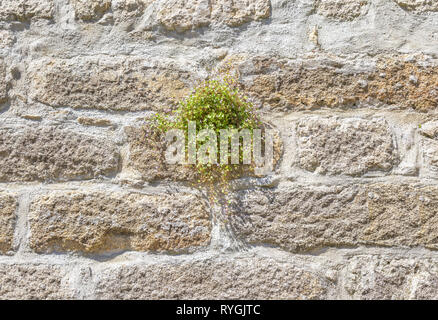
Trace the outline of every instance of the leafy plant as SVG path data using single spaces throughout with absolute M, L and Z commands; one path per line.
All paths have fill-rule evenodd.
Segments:
M 180 102 L 179 107 L 170 114 L 157 114 L 153 120 L 154 125 L 159 131 L 164 132 L 170 129 L 181 129 L 187 133 L 189 121 L 196 122 L 196 133 L 204 129 L 209 129 L 214 131 L 217 137 L 220 137 L 220 129 L 235 129 L 239 131 L 242 129 L 248 129 L 252 135 L 253 130 L 260 127 L 261 123 L 257 117 L 253 104 L 249 101 L 247 97 L 241 94 L 237 86 L 235 79 L 227 75 L 222 78 L 209 80 L 204 82 L 194 89 L 190 95 L 184 100 Z M 223 186 L 235 171 L 241 170 L 238 165 L 220 164 L 219 159 L 217 164 L 201 164 L 197 163 L 195 167 L 199 174 L 199 183 L 206 182 L 222 181 Z M 217 140 L 217 150 L 220 151 L 220 145 Z M 186 135 L 186 147 L 188 142 Z M 242 161 L 242 152 L 240 156 Z

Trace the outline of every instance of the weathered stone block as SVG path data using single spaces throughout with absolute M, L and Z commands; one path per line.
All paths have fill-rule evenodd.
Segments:
M 94 0 L 90 1 L 82 0 L 71 0 L 75 12 L 76 18 L 85 21 L 95 21 L 101 18 L 110 8 L 116 23 L 132 23 L 134 19 L 140 17 L 151 4 L 153 6 L 151 15 L 147 18 L 149 26 L 160 25 L 170 31 L 182 32 L 207 26 L 211 24 L 223 24 L 233 27 L 239 26 L 252 21 L 256 21 L 268 18 L 271 13 L 271 6 L 269 0 L 257 0 L 253 1 L 245 0 L 215 0 L 211 1 L 205 0 L 165 0 L 161 1 L 149 0 L 116 0 L 112 2 L 109 0 Z
M 420 143 L 420 148 L 423 161 L 423 175 L 430 177 L 438 177 L 438 121 L 431 121 L 421 125 L 419 132 L 422 136 Z
M 406 10 L 411 11 L 422 13 L 430 11 L 438 11 L 438 2 L 437 2 L 433 0 L 394 0 L 399 6 Z
M 77 120 L 80 124 L 88 126 L 111 126 L 112 124 L 111 120 L 99 118 L 80 117 Z
M 364 174 L 370 171 L 389 171 L 397 161 L 397 156 L 393 141 L 393 135 L 385 119 L 377 119 L 369 120 L 308 117 L 300 120 L 297 124 L 298 163 L 301 168 L 316 173 L 329 175 L 344 174 L 354 176 Z
M 348 187 L 334 186 L 296 186 L 284 189 L 270 190 L 262 189 L 238 192 L 231 202 L 230 226 L 236 235 L 250 244 L 270 244 L 291 251 L 300 252 L 324 247 L 355 246 L 362 244 L 387 247 L 392 246 L 412 247 L 421 246 L 434 249 L 438 247 L 438 219 L 436 219 L 438 197 L 437 188 L 432 186 L 426 187 L 403 185 L 379 184 L 353 185 Z
M 420 134 L 430 139 L 433 139 L 438 140 L 438 121 L 430 121 L 423 124 L 421 124 L 419 130 Z
M 70 0 L 74 10 L 76 19 L 86 22 L 94 22 L 100 19 L 107 13 L 111 13 L 116 23 L 132 23 L 137 18 L 141 16 L 148 7 L 150 5 L 156 1 L 154 0 L 90 0 Z
M 158 134 L 146 125 L 142 127 L 126 127 L 125 130 L 128 140 L 129 146 L 129 155 L 127 167 L 136 171 L 146 181 L 166 180 L 179 181 L 193 181 L 197 176 L 196 170 L 191 166 L 180 165 L 176 164 L 172 165 L 167 163 L 165 157 L 165 151 L 167 147 L 164 137 Z
M 8 264 L 2 263 L 0 266 L 0 299 L 22 300 L 25 299 L 33 300 L 56 299 L 70 299 L 74 298 L 74 293 L 65 280 L 67 274 L 63 268 L 55 265 L 37 264 Z
M 30 209 L 30 247 L 38 252 L 69 251 L 96 252 L 122 250 L 153 251 L 170 251 L 175 252 L 199 246 L 209 245 L 211 225 L 208 207 L 204 200 L 192 194 L 179 192 L 172 194 L 149 194 L 114 192 L 54 192 L 50 194 L 37 197 L 32 203 Z
M 74 9 L 76 18 L 86 21 L 97 19 L 103 16 L 103 15 L 111 6 L 111 0 L 70 0 L 71 3 Z
M 317 13 L 324 16 L 335 20 L 344 21 L 348 21 L 353 20 L 358 17 L 365 12 L 368 6 L 368 0 L 315 0 L 314 6 Z
M 155 2 L 155 0 L 115 0 L 112 4 L 112 10 L 114 14 L 115 21 L 118 23 L 122 22 L 126 22 L 131 23 L 133 19 L 140 17 L 149 6 Z
M 18 203 L 16 198 L 12 195 L 3 193 L 0 193 L 0 252 L 4 253 L 12 250 L 13 239 L 16 219 L 16 212 L 18 207 Z
M 234 27 L 253 21 L 257 21 L 265 19 L 269 17 L 271 13 L 271 5 L 269 0 L 213 0 L 211 14 L 212 21 L 216 21 L 224 23 L 229 26 Z
M 270 108 L 278 111 L 289 110 L 310 110 L 318 108 L 329 108 L 366 107 L 370 105 L 382 107 L 389 106 L 400 109 L 414 109 L 420 111 L 434 110 L 438 105 L 438 68 L 436 63 L 428 63 L 408 61 L 399 56 L 380 56 L 373 62 L 374 66 L 365 68 L 357 61 L 338 59 L 327 59 L 323 57 L 296 61 L 263 56 L 249 59 L 241 58 L 235 65 L 239 70 L 245 92 L 262 103 L 264 108 Z
M 30 95 L 35 100 L 54 107 L 62 106 L 76 108 L 127 111 L 154 110 L 162 110 L 175 106 L 175 102 L 184 97 L 189 91 L 189 73 L 172 68 L 167 69 L 158 67 L 140 59 L 83 57 L 74 59 L 45 59 L 32 63 L 30 72 L 31 86 Z
M 343 280 L 343 288 L 352 299 L 402 300 L 411 299 L 425 299 L 432 300 L 438 298 L 438 263 L 435 259 L 425 258 L 410 258 L 388 257 L 378 255 L 374 256 L 360 256 L 351 258 L 344 272 L 345 276 Z
M 348 187 L 314 187 L 298 186 L 282 190 L 268 190 L 264 189 L 238 192 L 234 197 L 230 205 L 230 226 L 237 237 L 250 244 L 270 244 L 291 251 L 304 251 L 325 246 L 339 246 L 357 243 L 361 232 L 368 221 L 366 209 L 366 197 L 358 186 Z
M 6 67 L 3 60 L 0 60 L 0 104 L 4 103 L 7 101 L 8 97 L 8 83 L 6 79 Z M 1 110 L 1 105 L 0 108 Z
M 8 30 L 0 30 L 0 49 L 8 48 L 12 46 L 15 43 L 16 39 L 16 38 L 12 32 Z
M 209 25 L 210 21 L 210 2 L 205 0 L 195 0 L 191 1 L 177 0 L 168 0 L 163 2 L 158 11 L 157 16 L 157 20 L 168 30 L 182 32 L 194 28 L 198 28 L 204 26 Z
M 279 262 L 269 258 L 252 257 L 248 258 L 236 258 L 223 258 L 205 259 L 198 261 L 188 261 L 177 263 L 164 263 L 117 265 L 106 268 L 98 273 L 98 282 L 96 288 L 96 298 L 101 299 L 325 299 L 334 287 L 333 283 L 323 275 L 302 268 L 291 263 Z
M 173 181 L 194 181 L 202 177 L 194 165 L 168 164 L 165 157 L 166 150 L 169 144 L 165 139 L 165 135 L 151 128 L 148 123 L 141 127 L 126 127 L 125 131 L 129 145 L 129 154 L 126 169 L 133 170 L 140 175 L 143 180 L 148 181 L 166 180 Z M 272 129 L 273 135 L 273 169 L 279 163 L 283 150 L 283 145 L 278 131 Z M 256 176 L 255 170 L 248 165 L 243 165 L 229 173 L 232 179 L 244 176 Z M 263 171 L 260 176 L 265 174 Z
M 96 178 L 100 176 L 112 174 L 117 171 L 119 163 L 119 155 L 116 146 L 109 141 L 66 130 L 62 130 L 55 127 L 47 127 L 41 126 L 37 127 L 10 128 L 6 127 L 0 127 L 0 181 L 4 182 L 25 181 L 33 181 L 37 180 L 46 181 L 66 180 L 79 178 L 84 179 Z
M 218 24 L 225 24 L 232 27 L 236 27 L 245 23 L 257 20 L 261 20 L 269 17 L 271 12 L 270 0 L 255 0 L 257 1 L 241 0 L 234 1 L 228 0 L 213 0 L 215 1 L 199 0 L 188 1 L 182 0 L 166 0 L 160 5 L 157 17 L 158 22 L 168 30 L 180 32 L 201 27 L 210 25 L 211 23 Z
M 34 19 L 53 19 L 54 11 L 54 0 L 4 0 L 0 2 L 0 21 L 20 21 L 22 22 Z
M 367 188 L 367 197 L 366 212 L 368 216 L 367 224 L 362 231 L 361 237 L 366 243 L 387 246 L 395 246 L 399 245 L 414 246 L 431 244 L 422 236 L 422 231 L 431 223 L 421 217 L 419 207 L 421 203 L 420 197 L 426 192 L 426 190 L 405 185 L 400 185 L 380 184 Z M 429 212 L 429 208 L 425 209 Z M 436 243 L 434 239 L 432 243 Z
M 423 156 L 425 167 L 428 171 L 428 176 L 432 175 L 433 176 L 438 176 L 438 141 L 427 139 L 426 139 L 421 142 L 421 147 L 423 152 Z

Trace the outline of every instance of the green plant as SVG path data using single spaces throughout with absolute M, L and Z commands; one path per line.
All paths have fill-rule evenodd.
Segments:
M 261 123 L 258 119 L 253 105 L 246 96 L 242 95 L 238 89 L 236 80 L 229 76 L 225 77 L 206 81 L 196 87 L 186 99 L 180 102 L 179 107 L 170 114 L 157 114 L 153 120 L 154 125 L 160 132 L 164 132 L 170 129 L 181 129 L 185 132 L 188 132 L 188 124 L 190 120 L 196 123 L 196 133 L 204 129 L 209 129 L 214 131 L 219 138 L 221 129 L 237 129 L 235 130 L 247 129 L 252 133 L 254 129 L 261 127 Z M 199 164 L 193 165 L 199 174 L 198 183 L 223 181 L 222 186 L 224 186 L 233 173 L 240 170 L 236 165 L 220 164 L 218 160 L 218 164 Z M 219 142 L 217 141 L 217 150 L 220 150 Z M 187 135 L 186 137 L 186 147 L 187 145 Z
M 162 115 L 158 114 L 156 117 L 158 128 L 162 130 L 166 130 L 172 128 L 187 130 L 188 121 L 192 121 L 196 122 L 198 132 L 203 129 L 213 129 L 218 135 L 220 129 L 255 129 L 259 124 L 253 106 L 248 100 L 247 96 L 242 96 L 235 84 L 236 80 L 228 76 L 222 79 L 209 80 L 204 82 L 196 88 L 185 100 L 181 101 L 178 109 L 172 112 L 176 114 L 173 119 L 167 115 Z

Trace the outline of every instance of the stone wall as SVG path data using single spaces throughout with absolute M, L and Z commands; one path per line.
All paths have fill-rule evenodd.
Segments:
M 438 299 L 438 1 L 430 0 L 0 0 L 0 298 L 30 299 L 131 299 L 180 298 L 345 299 Z M 183 168 L 167 165 L 163 160 L 163 147 L 148 140 L 144 117 L 170 109 L 199 82 L 226 69 L 238 76 L 241 88 L 257 106 L 264 121 L 279 132 L 283 146 L 281 157 L 273 174 L 261 178 L 245 177 L 235 180 L 225 205 L 211 203 L 204 188 L 195 188 L 191 182 L 196 178 Z

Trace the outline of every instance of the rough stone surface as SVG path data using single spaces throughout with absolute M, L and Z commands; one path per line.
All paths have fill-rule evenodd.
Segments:
M 324 247 L 355 246 L 362 244 L 378 246 L 423 246 L 436 249 L 438 242 L 438 235 L 435 230 L 438 222 L 435 217 L 437 200 L 436 187 L 417 187 L 401 185 L 373 184 L 368 186 L 355 185 L 347 187 L 333 186 L 323 186 L 319 187 L 299 186 L 282 190 L 272 190 L 260 189 L 252 191 L 240 191 L 231 202 L 231 216 L 230 225 L 235 234 L 249 244 L 269 244 L 291 251 L 300 252 Z
M 124 129 L 129 143 L 129 157 L 127 163 L 127 167 L 134 170 L 139 173 L 144 180 L 149 181 L 167 180 L 180 181 L 193 181 L 197 176 L 196 172 L 191 166 L 177 165 L 172 165 L 167 163 L 165 157 L 166 143 L 163 137 L 152 130 L 149 126 L 146 125 L 142 127 L 128 127 Z
M 187 1 L 183 0 L 166 0 L 160 5 L 157 16 L 158 21 L 168 30 L 182 32 L 187 30 L 194 29 L 210 25 L 210 23 L 222 23 L 231 27 L 235 27 L 251 21 L 264 19 L 269 17 L 271 12 L 270 0 L 255 0 L 257 1 L 241 0 L 234 1 L 228 0 L 212 0 L 214 1 L 200 0 Z
M 106 119 L 100 119 L 84 117 L 79 117 L 77 120 L 79 124 L 90 126 L 109 126 L 111 125 L 111 121 Z
M 225 259 L 211 259 L 186 262 L 178 264 L 169 263 L 157 264 L 125 265 L 110 267 L 98 273 L 99 280 L 96 287 L 96 295 L 98 299 L 324 299 L 335 285 L 324 276 L 287 263 L 278 262 L 272 259 L 253 257 L 255 258 Z
M 165 152 L 168 144 L 164 136 L 146 124 L 141 127 L 126 127 L 125 131 L 129 145 L 129 155 L 126 167 L 130 170 L 134 170 L 144 181 L 158 181 L 162 180 L 173 181 L 195 181 L 200 178 L 198 172 L 193 165 L 168 164 L 165 157 Z M 283 145 L 278 131 L 273 130 L 273 166 L 274 168 L 280 161 L 283 150 Z M 243 167 L 231 172 L 232 179 L 244 176 L 255 176 L 256 172 L 249 166 L 241 166 Z M 263 171 L 259 176 L 264 176 L 266 175 Z
M 131 24 L 138 18 L 142 16 L 148 7 L 156 1 L 154 0 L 90 0 L 70 0 L 74 10 L 76 19 L 88 23 L 97 21 L 107 14 L 110 15 L 116 24 L 123 23 Z M 108 19 L 109 22 L 112 19 Z
M 12 32 L 8 30 L 0 30 L 0 49 L 2 49 L 10 47 L 13 45 L 16 39 Z
M 4 127 L 0 128 L 0 182 L 25 181 L 33 181 L 37 180 L 46 181 L 78 179 L 88 179 L 106 175 L 113 174 L 117 171 L 119 163 L 119 157 L 117 149 L 112 142 L 71 131 L 48 126 L 13 128 Z
M 30 245 L 36 252 L 71 251 L 96 252 L 122 250 L 153 251 L 179 251 L 193 247 L 208 245 L 210 240 L 210 231 L 211 227 L 208 207 L 205 202 L 196 196 L 188 193 L 160 194 L 152 194 L 148 195 L 136 193 L 110 192 L 106 193 L 98 192 L 54 192 L 50 194 L 38 197 L 32 202 L 30 210 L 30 230 L 31 234 Z
M 316 0 L 314 4 L 316 12 L 319 14 L 332 19 L 343 21 L 349 21 L 353 20 L 358 17 L 365 12 L 369 4 L 368 0 Z
M 157 17 L 158 21 L 168 30 L 182 32 L 194 28 L 204 27 L 210 23 L 210 10 L 209 1 L 203 0 L 186 1 L 182 0 L 169 0 L 163 2 L 162 6 L 160 6 Z
M 304 169 L 315 173 L 331 175 L 335 174 L 358 175 L 375 170 L 389 171 L 396 162 L 397 158 L 393 142 L 393 136 L 387 123 L 382 119 L 365 120 L 361 119 L 346 119 L 309 117 L 300 120 L 297 125 L 298 157 L 299 166 Z
M 4 103 L 7 101 L 8 97 L 8 84 L 6 80 L 6 67 L 3 61 L 0 58 L 0 104 Z M 0 108 L 1 110 L 1 105 Z
M 114 12 L 114 16 L 116 23 L 125 22 L 129 22 L 134 19 L 141 17 L 144 12 L 149 6 L 155 2 L 155 0 L 115 0 L 112 4 L 112 11 Z
M 404 9 L 410 11 L 418 12 L 423 13 L 429 11 L 438 11 L 438 4 L 436 1 L 430 0 L 394 0 L 396 3 Z
M 18 203 L 16 198 L 12 195 L 3 193 L 0 193 L 0 252 L 4 253 L 12 249 L 12 244 L 14 233 L 16 218 L 16 211 L 18 207 Z
M 350 260 L 345 272 L 346 276 L 343 286 L 350 298 L 355 299 L 401 300 L 410 299 L 420 300 L 427 299 L 438 299 L 438 264 L 435 259 L 425 258 L 421 259 L 409 258 L 394 258 L 378 256 L 358 256 Z
M 426 139 L 422 141 L 423 158 L 426 166 L 432 174 L 437 175 L 438 175 L 438 141 L 433 140 L 429 139 Z
M 419 133 L 424 136 L 431 139 L 435 139 L 438 140 L 438 121 L 430 121 L 419 125 Z
M 86 21 L 96 19 L 102 17 L 105 12 L 111 7 L 111 0 L 71 0 L 71 3 L 74 9 L 76 18 Z
M 211 16 L 212 20 L 222 22 L 231 27 L 235 27 L 254 20 L 256 21 L 265 19 L 269 17 L 271 13 L 271 5 L 269 0 L 212 0 Z
M 423 136 L 421 140 L 421 153 L 424 163 L 424 167 L 427 171 L 426 175 L 433 177 L 438 177 L 438 121 L 432 121 L 421 125 L 419 132 Z
M 17 21 L 24 22 L 32 19 L 52 19 L 54 14 L 54 4 L 53 0 L 2 0 L 0 3 L 0 21 Z
M 366 191 L 367 193 L 367 210 L 369 221 L 364 231 L 362 238 L 368 243 L 386 246 L 404 245 L 409 246 L 417 246 L 421 245 L 430 248 L 437 248 L 438 242 L 438 235 L 435 231 L 438 220 L 436 219 L 437 189 L 435 186 L 423 187 L 419 187 L 403 185 L 378 184 L 369 187 Z
M 0 299 L 23 300 L 21 299 L 35 300 L 72 299 L 74 296 L 73 290 L 70 289 L 64 280 L 66 274 L 61 267 L 55 265 L 37 264 L 8 264 L 2 263 L 0 266 Z
M 312 187 L 299 186 L 299 187 L 287 190 L 273 190 L 265 189 L 250 191 L 242 191 L 235 195 L 231 205 L 231 215 L 230 222 L 231 228 L 237 237 L 243 239 L 247 243 L 256 245 L 263 244 L 269 244 L 293 251 L 303 251 L 325 246 L 334 246 L 350 245 L 357 242 L 360 234 L 368 220 L 366 209 L 366 198 L 358 187 L 343 188 L 339 187 Z
M 31 97 L 35 100 L 54 107 L 70 107 L 82 109 L 93 109 L 127 111 L 152 110 L 164 110 L 169 108 L 188 93 L 190 89 L 187 83 L 190 77 L 187 72 L 169 69 L 159 68 L 144 61 L 136 59 L 118 59 L 90 57 L 89 58 L 67 59 L 46 59 L 33 63 L 31 74 Z
M 296 110 L 322 108 L 326 107 L 331 108 L 359 107 L 368 105 L 379 106 L 391 106 L 401 109 L 410 108 L 421 111 L 434 110 L 438 105 L 438 68 L 435 64 L 425 65 L 411 61 L 406 61 L 400 57 L 381 57 L 375 62 L 375 66 L 371 69 L 352 66 L 350 62 L 341 59 L 319 58 L 297 61 L 284 60 L 267 57 L 259 57 L 246 61 L 236 62 L 237 67 L 242 75 L 248 77 L 243 79 L 243 87 L 256 98 L 267 107 L 277 110 Z

